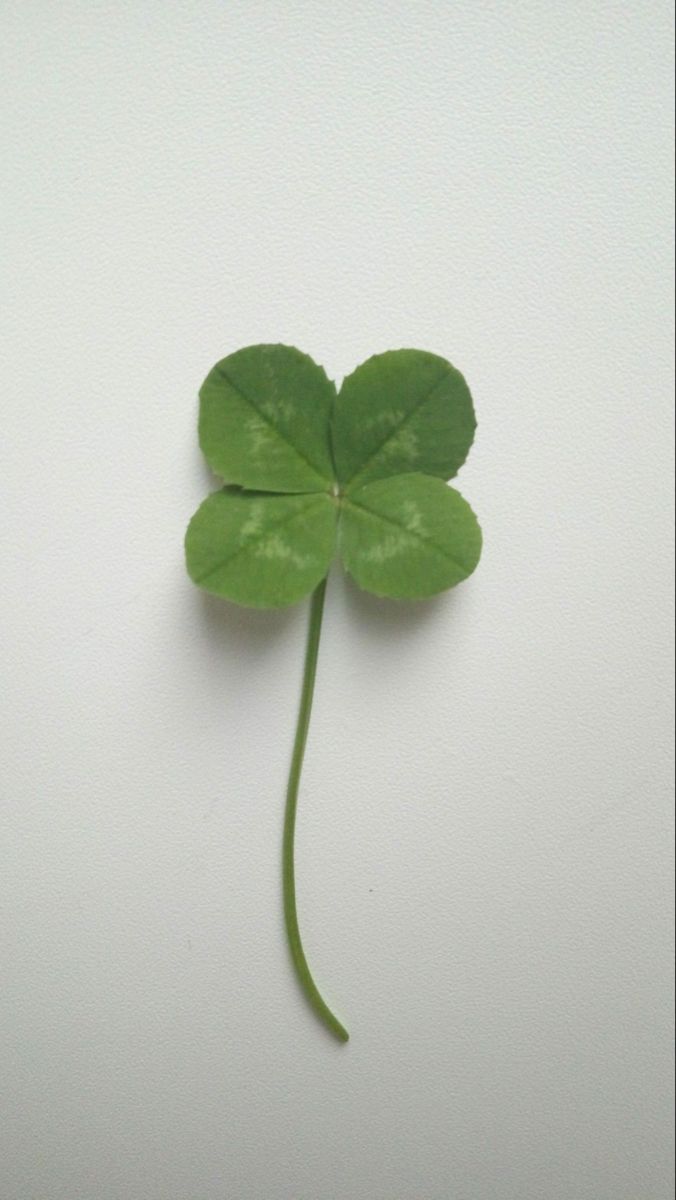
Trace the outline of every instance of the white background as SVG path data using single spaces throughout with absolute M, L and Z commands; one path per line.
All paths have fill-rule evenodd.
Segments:
M 669 456 L 670 6 L 663 0 L 332 0 L 127 0 L 2 3 L 4 231 L 8 246 L 2 364 L 2 942 L 2 1200 L 664 1200 L 671 1195 L 669 1140 Z M 278 888 L 282 805 L 299 685 L 307 609 L 261 615 L 203 598 L 183 574 L 183 527 L 212 481 L 196 449 L 196 391 L 214 360 L 264 339 L 299 345 L 339 379 L 373 352 L 408 345 L 448 356 L 471 382 L 481 427 L 459 484 L 485 526 L 485 558 L 472 580 L 438 601 L 406 608 L 361 595 L 336 572 L 331 582 L 298 831 L 299 901 L 308 954 L 322 988 L 353 1034 L 346 1048 L 327 1036 L 300 996 L 286 956 Z

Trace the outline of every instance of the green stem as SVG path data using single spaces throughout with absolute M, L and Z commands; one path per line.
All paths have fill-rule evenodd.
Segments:
M 317 587 L 311 598 L 309 626 L 299 713 L 287 789 L 283 839 L 283 898 L 285 922 L 290 950 L 297 976 L 305 996 L 321 1020 L 339 1040 L 346 1042 L 350 1036 L 325 1003 L 312 977 L 302 945 L 298 922 L 295 890 L 294 839 L 298 792 L 312 706 L 323 611 L 327 581 L 326 577 Z

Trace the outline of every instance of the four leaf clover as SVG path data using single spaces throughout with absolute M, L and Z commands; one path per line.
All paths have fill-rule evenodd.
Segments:
M 294 836 L 299 785 L 311 711 L 327 576 L 337 552 L 358 586 L 385 598 L 420 599 L 456 585 L 475 569 L 481 552 L 481 532 L 469 504 L 445 483 L 463 464 L 474 436 L 475 421 L 471 395 L 461 374 L 445 360 L 427 352 L 403 349 L 374 356 L 347 377 L 338 392 L 321 367 L 296 349 L 282 345 L 258 345 L 242 349 L 215 364 L 200 391 L 199 439 L 208 463 L 227 485 L 207 498 L 190 520 L 185 542 L 188 573 L 198 586 L 240 604 L 263 608 L 285 607 L 312 593 L 301 699 L 286 796 L 282 860 L 284 916 L 291 955 L 303 992 L 323 1023 L 344 1043 L 349 1033 L 325 1002 L 312 977 L 301 941 L 295 897 Z
M 481 533 L 473 512 L 458 492 L 444 484 L 461 468 L 473 440 L 475 421 L 471 395 L 462 375 L 441 357 L 418 350 L 395 350 L 372 357 L 346 378 L 339 392 L 320 366 L 296 349 L 281 344 L 245 347 L 216 364 L 200 389 L 199 443 L 210 466 L 229 485 L 205 499 L 190 523 L 186 538 L 187 567 L 192 580 L 203 588 L 240 604 L 264 608 L 291 605 L 309 594 L 327 574 L 337 552 L 358 586 L 381 597 L 421 599 L 458 584 L 474 570 L 481 552 Z

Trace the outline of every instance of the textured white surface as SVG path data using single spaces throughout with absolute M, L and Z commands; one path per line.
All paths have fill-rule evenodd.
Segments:
M 66 2 L 2 4 L 5 237 L 2 397 L 2 899 L 1 1200 L 664 1200 L 670 1195 L 669 1082 L 669 429 L 670 6 L 661 0 L 493 0 Z M 430 605 L 403 609 L 360 596 L 339 577 L 332 582 L 300 815 L 298 859 L 302 924 L 316 977 L 353 1034 L 345 1049 L 325 1035 L 299 997 L 283 945 L 278 876 L 283 787 L 292 739 L 306 612 L 259 616 L 204 600 L 183 575 L 183 525 L 211 483 L 195 447 L 196 388 L 216 357 L 259 339 L 295 343 L 340 377 L 378 349 L 419 345 L 457 361 L 473 386 L 480 422 L 478 443 L 458 481 L 486 527 L 485 560 L 471 583 Z

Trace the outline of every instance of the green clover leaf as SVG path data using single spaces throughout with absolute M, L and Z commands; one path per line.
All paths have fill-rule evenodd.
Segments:
M 333 480 L 329 430 L 330 415 L 335 396 L 335 386 L 311 359 L 294 348 L 281 345 L 259 345 L 245 348 L 220 361 L 208 375 L 200 391 L 199 437 L 202 450 L 213 471 L 229 483 L 268 492 L 299 493 L 325 491 Z
M 390 351 L 372 357 L 345 379 L 339 393 L 322 368 L 295 348 L 282 345 L 255 345 L 240 350 L 215 364 L 200 390 L 199 441 L 206 460 L 226 486 L 206 498 L 189 523 L 185 541 L 187 572 L 202 589 L 242 605 L 264 608 L 286 607 L 312 594 L 301 702 L 287 791 L 283 843 L 283 889 L 285 921 L 293 963 L 306 997 L 329 1029 L 344 1042 L 349 1034 L 325 1003 L 312 978 L 301 942 L 296 908 L 293 848 L 298 790 L 312 702 L 327 575 L 337 553 L 356 584 L 377 596 L 409 600 L 426 598 L 456 585 L 473 573 L 481 555 L 482 535 L 476 518 L 464 498 L 445 482 L 455 476 L 470 450 L 476 426 L 471 395 L 462 374 L 441 357 L 414 349 Z
M 382 597 L 419 600 L 454 586 L 474 571 L 482 549 L 480 529 L 469 506 L 441 481 L 452 478 L 465 459 L 474 437 L 475 421 L 471 397 L 463 376 L 441 357 L 418 350 L 390 351 L 371 358 L 345 380 L 339 394 L 318 365 L 295 349 L 277 344 L 245 347 L 216 364 L 200 391 L 199 438 L 207 463 L 231 486 L 206 500 L 191 520 L 185 540 L 189 576 L 201 587 L 236 603 L 258 607 L 281 607 L 295 603 L 314 590 L 327 573 L 336 551 L 359 586 Z
M 206 498 L 189 524 L 186 542 L 189 571 L 193 581 L 203 588 L 243 605 L 265 607 L 293 604 L 311 592 L 327 574 L 335 549 L 337 527 L 335 506 L 327 493 L 287 494 L 270 494 L 227 488 Z

